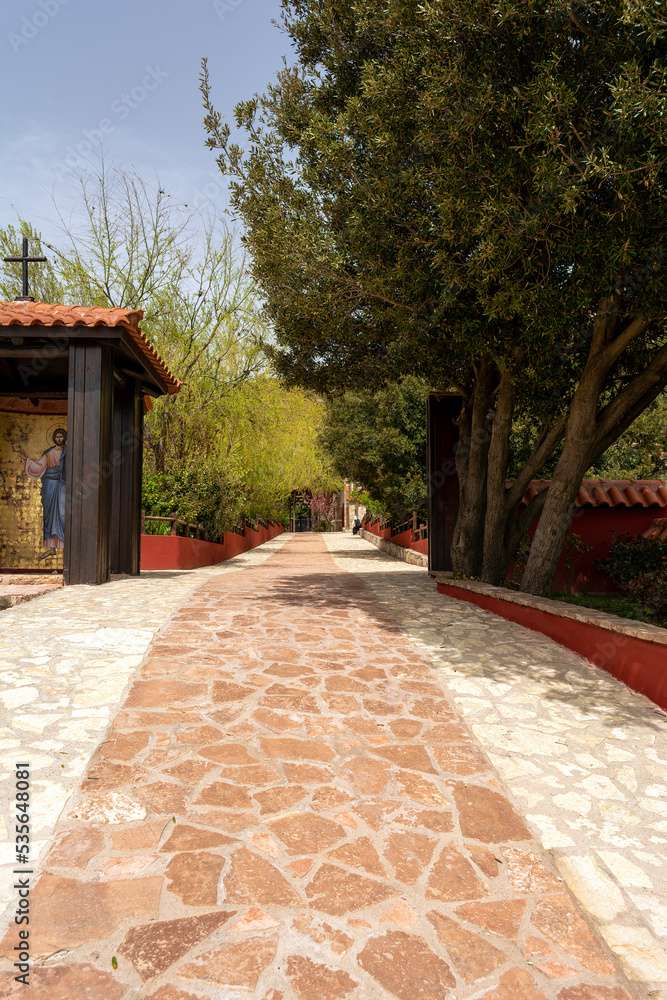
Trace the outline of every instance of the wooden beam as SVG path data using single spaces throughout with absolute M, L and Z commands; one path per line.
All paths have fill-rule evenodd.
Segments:
M 120 365 L 116 362 L 116 367 L 124 374 L 129 376 L 132 378 L 137 378 L 141 379 L 145 378 L 145 372 L 143 368 L 138 369 Z
M 0 347 L 0 358 L 16 358 L 20 359 L 33 358 L 46 358 L 50 360 L 54 358 L 68 358 L 68 349 L 53 348 L 48 345 L 31 348 L 6 348 Z
M 169 385 L 152 367 L 147 358 L 138 346 L 125 330 L 122 342 L 122 346 L 141 367 L 144 372 L 144 380 L 154 384 L 161 392 L 161 394 L 167 394 L 169 390 Z
M 60 346 L 71 340 L 85 340 L 96 339 L 120 342 L 125 328 L 100 326 L 94 327 L 76 327 L 58 326 L 48 327 L 42 326 L 20 327 L 22 336 L 16 337 L 17 325 L 0 325 L 0 342 L 5 341 L 20 346 L 27 340 L 40 339 L 45 339 Z
M 143 414 L 141 384 L 140 379 L 135 379 L 114 390 L 112 472 L 110 539 L 110 572 L 132 575 L 140 575 L 140 541 L 143 434 Z
M 69 584 L 102 584 L 109 580 L 109 532 L 112 467 L 111 452 L 113 405 L 113 350 L 111 345 L 76 339 L 69 344 L 68 428 L 66 480 L 67 490 L 64 566 L 65 582 Z
M 32 384 L 28 387 L 8 386 L 4 388 L 0 391 L 0 398 L 29 398 L 34 396 L 41 398 L 68 398 L 68 388 L 54 390 L 52 382 L 45 385 L 36 385 Z M 64 379 L 58 381 L 66 382 Z

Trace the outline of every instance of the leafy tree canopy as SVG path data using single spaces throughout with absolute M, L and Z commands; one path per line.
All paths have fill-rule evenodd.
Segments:
M 280 385 L 264 353 L 269 330 L 244 255 L 223 218 L 174 204 L 157 180 L 148 183 L 136 175 L 101 163 L 98 174 L 82 175 L 71 206 L 59 212 L 61 232 L 56 246 L 46 245 L 28 221 L 0 230 L 1 257 L 18 254 L 22 237 L 29 236 L 31 253 L 49 258 L 31 271 L 31 291 L 37 300 L 144 310 L 142 328 L 174 374 L 186 383 L 177 395 L 159 398 L 145 419 L 145 502 L 149 513 L 202 521 L 214 535 L 243 514 L 269 517 L 280 514 L 292 489 L 340 483 L 315 440 L 324 405 L 309 392 Z M 11 300 L 19 287 L 20 265 L 0 264 L 0 295 Z
M 399 383 L 395 383 L 375 392 L 358 390 L 334 397 L 327 402 L 326 417 L 320 433 L 321 443 L 332 460 L 334 470 L 347 480 L 366 491 L 383 510 L 399 523 L 411 516 L 414 509 L 423 517 L 427 516 L 425 395 L 423 382 L 413 377 L 408 377 Z
M 416 6 L 407 0 L 283 0 L 284 26 L 294 45 L 297 63 L 283 71 L 264 96 L 239 104 L 235 116 L 250 140 L 247 153 L 230 143 L 230 131 L 212 106 L 205 66 L 202 80 L 209 142 L 232 181 L 233 200 L 245 223 L 255 272 L 277 331 L 276 364 L 294 382 L 335 391 L 415 373 L 435 388 L 461 390 L 459 469 L 461 508 L 452 552 L 456 568 L 497 583 L 525 526 L 542 510 L 522 586 L 534 592 L 547 592 L 568 526 L 577 486 L 585 472 L 655 398 L 667 381 L 665 230 L 667 87 L 665 64 L 667 20 L 660 5 L 594 0 L 584 5 L 568 0 L 507 0 L 493 8 L 481 0 L 448 0 Z M 511 428 L 515 412 L 537 429 L 531 451 L 512 488 L 505 488 Z M 560 448 L 551 486 L 517 521 L 518 505 L 527 484 Z

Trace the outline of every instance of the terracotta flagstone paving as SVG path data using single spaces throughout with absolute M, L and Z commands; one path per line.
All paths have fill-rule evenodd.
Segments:
M 92 761 L 78 797 L 61 823 L 32 898 L 31 949 L 35 960 L 27 993 L 10 971 L 16 929 L 5 935 L 0 998 L 27 996 L 32 1000 L 204 1000 L 375 1000 L 625 1000 L 638 995 L 615 967 L 526 825 L 505 796 L 499 777 L 437 683 L 431 668 L 360 579 L 337 568 L 320 537 L 298 535 L 262 565 L 216 578 L 196 592 L 155 639 L 108 738 Z

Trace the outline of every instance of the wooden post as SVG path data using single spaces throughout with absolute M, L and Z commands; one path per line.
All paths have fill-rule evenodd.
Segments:
M 139 380 L 133 379 L 121 388 L 116 385 L 114 395 L 113 446 L 111 459 L 113 467 L 112 482 L 110 544 L 110 572 L 116 574 L 140 575 L 140 541 L 143 422 L 141 387 Z
M 64 579 L 67 584 L 101 584 L 108 581 L 110 572 L 109 541 L 112 466 L 110 461 L 112 432 L 113 398 L 113 351 L 112 346 L 82 339 L 69 341 L 68 432 L 66 464 L 66 502 L 64 564 Z
M 454 422 L 461 411 L 461 397 L 453 395 L 429 394 L 427 398 L 427 450 L 428 472 L 428 572 L 451 571 L 452 567 L 450 551 L 459 507 L 459 486 L 455 463 L 456 446 L 458 441 L 458 428 Z

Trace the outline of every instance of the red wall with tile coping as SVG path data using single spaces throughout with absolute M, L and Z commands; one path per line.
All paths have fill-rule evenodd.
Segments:
M 218 563 L 258 546 L 282 533 L 284 529 L 281 524 L 270 524 L 265 528 L 260 525 L 257 532 L 246 524 L 245 537 L 232 532 L 224 532 L 222 543 L 215 543 L 202 540 L 170 535 L 152 535 L 142 534 L 141 539 L 141 570 L 193 569 Z
M 591 551 L 575 561 L 571 589 L 573 593 L 615 593 L 619 590 L 612 580 L 596 566 L 596 561 L 609 555 L 609 545 L 612 540 L 612 533 L 639 535 L 648 529 L 656 518 L 664 514 L 664 508 L 653 506 L 647 508 L 639 507 L 626 508 L 622 507 L 576 507 L 569 532 L 579 535 L 583 541 L 592 546 Z M 392 537 L 390 527 L 380 530 L 378 525 L 371 525 L 365 522 L 363 527 L 370 533 L 421 553 L 428 555 L 428 539 L 413 542 L 411 528 Z M 570 591 L 565 553 L 563 553 L 558 564 L 552 589 L 553 593 L 566 593 Z M 514 562 L 508 570 L 508 580 L 514 579 Z M 535 523 L 529 531 L 532 537 L 536 527 Z
M 438 592 L 457 599 L 469 602 L 511 621 L 548 636 L 560 644 L 582 655 L 596 666 L 603 669 L 636 691 L 645 695 L 667 712 L 667 646 L 556 615 L 540 610 L 443 583 L 437 583 Z

